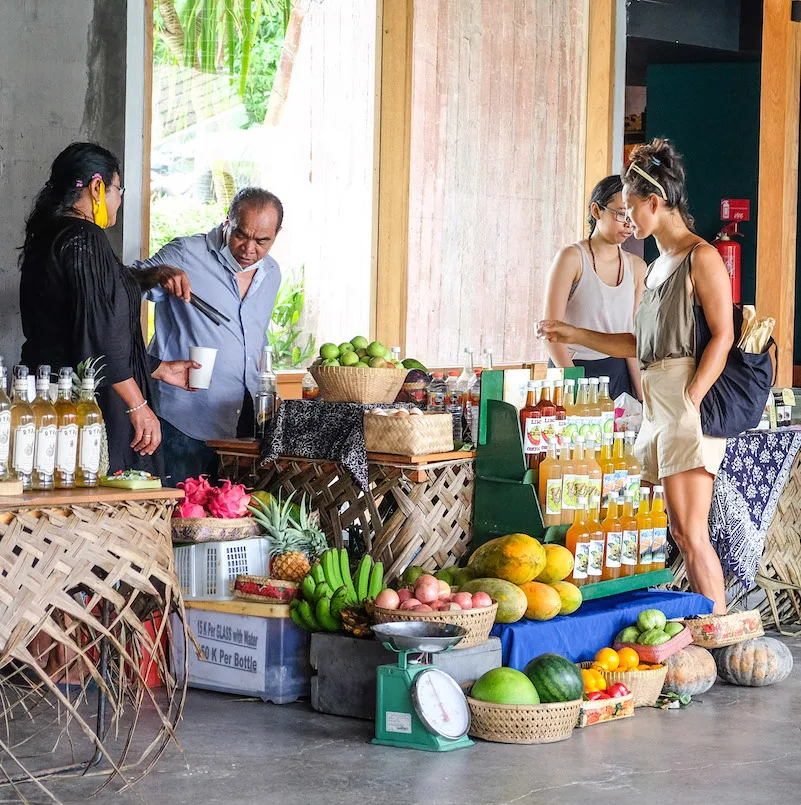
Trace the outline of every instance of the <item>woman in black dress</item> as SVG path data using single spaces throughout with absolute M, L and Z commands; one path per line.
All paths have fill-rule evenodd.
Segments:
M 152 399 L 150 377 L 188 389 L 188 370 L 196 365 L 189 361 L 158 362 L 147 355 L 140 323 L 142 284 L 117 259 L 102 229 L 115 224 L 123 193 L 118 160 L 107 150 L 91 143 L 75 143 L 66 148 L 53 162 L 50 178 L 38 196 L 26 224 L 25 242 L 22 248 L 20 302 L 25 341 L 21 361 L 32 368 L 42 364 L 74 367 L 88 358 L 101 358 L 105 368 L 96 394 L 108 432 L 110 474 L 120 469 L 141 469 L 160 476 L 162 468 L 158 448 L 161 438 L 160 424 L 148 401 Z M 161 282 L 172 289 L 176 269 L 166 269 L 158 276 L 141 277 L 145 282 Z

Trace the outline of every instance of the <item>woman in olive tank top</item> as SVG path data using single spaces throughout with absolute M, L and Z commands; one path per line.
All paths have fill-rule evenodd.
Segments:
M 635 333 L 602 333 L 551 320 L 540 322 L 539 337 L 561 344 L 579 344 L 617 358 L 637 357 L 641 368 L 645 418 L 635 448 L 642 464 L 644 480 L 663 484 L 672 537 L 683 554 L 691 589 L 713 600 L 716 615 L 726 612 L 724 581 L 720 562 L 709 538 L 707 523 L 714 481 L 725 451 L 725 440 L 706 437 L 701 431 L 700 404 L 723 370 L 734 338 L 731 291 L 728 273 L 717 251 L 692 231 L 693 221 L 688 211 L 684 169 L 681 158 L 669 141 L 657 139 L 633 150 L 630 165 L 622 171 L 623 196 L 637 239 L 654 235 L 660 255 L 648 268 L 643 292 L 635 320 Z M 694 308 L 701 306 L 713 337 L 701 356 L 696 354 Z

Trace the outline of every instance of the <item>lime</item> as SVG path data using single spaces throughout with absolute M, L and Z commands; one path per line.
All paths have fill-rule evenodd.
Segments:
M 340 364 L 343 366 L 354 366 L 359 363 L 359 359 L 355 352 L 351 351 L 347 351 L 340 357 Z
M 366 348 L 359 348 L 355 350 L 357 355 L 360 359 L 365 357 L 366 355 L 367 357 L 367 352 Z
M 342 342 L 338 347 L 338 355 L 341 357 L 347 352 L 355 351 L 352 345 L 350 342 Z
M 339 366 L 341 365 L 337 359 L 333 358 L 331 359 L 327 359 L 323 361 L 322 366 L 326 367 Z
M 375 341 L 369 344 L 367 348 L 367 354 L 371 357 L 380 357 L 383 359 L 386 349 L 382 343 Z
M 361 350 L 366 350 L 369 344 L 368 339 L 363 336 L 359 335 L 352 339 L 350 343 L 351 343 L 356 351 Z
M 339 348 L 334 344 L 329 342 L 324 344 L 320 347 L 320 356 L 325 360 L 337 359 L 339 356 Z
M 372 357 L 369 363 L 370 368 L 386 368 L 387 364 L 383 357 Z

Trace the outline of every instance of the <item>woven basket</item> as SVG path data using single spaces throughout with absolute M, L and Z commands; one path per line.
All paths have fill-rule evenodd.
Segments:
M 623 643 L 619 641 L 614 641 L 613 648 L 617 651 L 625 647 L 631 648 L 635 651 L 642 662 L 650 664 L 662 663 L 669 657 L 675 654 L 693 642 L 693 636 L 690 630 L 685 628 L 668 641 L 660 645 L 643 645 L 636 643 Z
M 217 541 L 234 541 L 262 535 L 262 528 L 256 520 L 250 517 L 234 518 L 181 518 L 173 517 L 171 523 L 173 543 L 201 543 Z
M 296 597 L 299 584 L 295 582 L 274 579 L 262 576 L 246 575 L 237 575 L 235 582 L 233 594 L 235 598 L 262 603 L 273 603 L 288 604 Z
M 480 701 L 467 696 L 471 714 L 471 721 L 469 732 L 471 736 L 494 742 L 517 744 L 537 744 L 557 742 L 570 738 L 573 730 L 577 724 L 582 700 L 559 703 L 549 703 L 537 705 L 512 705 L 498 704 Z
M 423 622 L 452 624 L 462 627 L 466 630 L 465 636 L 453 649 L 461 649 L 467 648 L 485 643 L 488 639 L 495 620 L 498 606 L 496 602 L 492 606 L 476 609 L 457 611 L 412 612 L 375 607 L 373 616 L 376 623 L 405 622 Z
M 366 449 L 371 452 L 412 456 L 453 451 L 453 436 L 452 415 L 448 413 L 429 413 L 421 415 L 413 415 L 392 413 L 385 416 L 367 410 L 364 417 L 364 428 Z
M 606 680 L 608 685 L 618 682 L 622 682 L 634 696 L 634 707 L 654 706 L 662 690 L 668 670 L 667 665 L 662 668 L 644 671 L 630 671 L 620 672 L 598 671 Z M 592 667 L 592 662 L 583 662 L 578 665 L 584 669 Z
M 318 366 L 308 369 L 319 386 L 323 400 L 329 402 L 348 402 L 366 404 L 388 404 L 394 402 L 403 384 L 407 371 L 393 368 L 376 369 L 351 367 Z
M 750 610 L 742 612 L 719 616 L 708 616 L 681 620 L 692 635 L 692 643 L 707 649 L 721 648 L 764 635 L 764 630 L 759 610 Z

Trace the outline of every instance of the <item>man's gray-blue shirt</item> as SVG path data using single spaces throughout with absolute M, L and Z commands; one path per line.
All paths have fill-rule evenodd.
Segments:
M 158 414 L 179 430 L 192 438 L 202 441 L 235 437 L 245 391 L 255 395 L 258 386 L 259 360 L 282 276 L 277 262 L 268 255 L 262 260 L 245 297 L 241 299 L 236 277 L 222 253 L 225 244 L 222 224 L 208 233 L 174 239 L 150 259 L 134 263 L 134 269 L 165 265 L 177 267 L 187 272 L 194 293 L 230 319 L 218 326 L 192 306 L 168 294 L 159 285 L 147 292 L 146 298 L 155 302 L 155 335 L 148 348 L 149 354 L 166 361 L 188 359 L 190 346 L 210 347 L 218 349 L 210 389 L 191 392 L 159 382 Z

